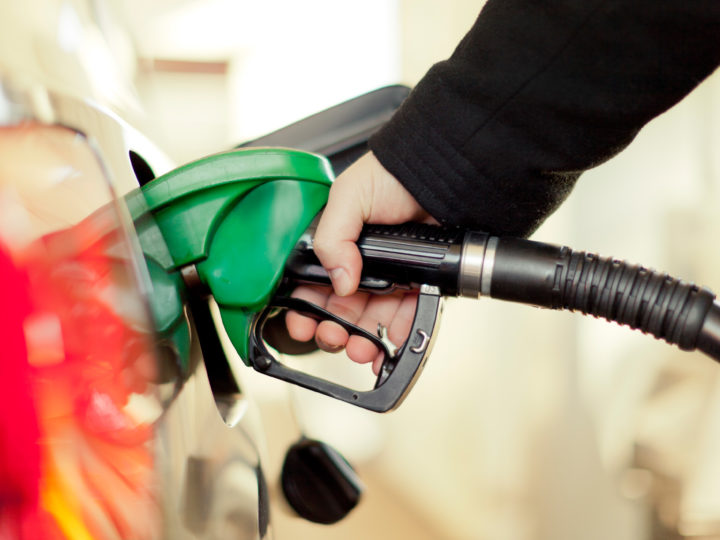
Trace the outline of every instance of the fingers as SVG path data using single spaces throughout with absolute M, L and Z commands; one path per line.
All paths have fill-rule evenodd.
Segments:
M 303 316 L 293 311 L 286 312 L 286 324 L 290 337 L 297 341 L 306 342 L 313 338 L 318 325 L 316 321 L 308 317 Z M 323 308 L 326 306 L 331 291 L 326 287 L 312 286 L 299 286 L 292 292 L 291 296 L 297 298 L 307 301 Z
M 356 324 L 363 314 L 365 308 L 368 301 L 368 293 L 357 293 L 343 298 L 336 295 L 331 295 L 328 300 L 326 307 L 327 310 L 348 322 L 352 324 Z M 318 325 L 316 333 L 316 342 L 320 348 L 329 352 L 336 352 L 343 349 L 348 341 L 349 334 L 339 325 L 331 321 L 323 321 Z
M 393 344 L 399 346 L 408 339 L 414 317 L 417 304 L 417 293 L 406 293 L 402 298 L 390 322 L 386 325 L 388 329 L 388 337 Z M 376 354 L 373 359 L 372 369 L 375 374 L 379 374 L 384 358 L 383 354 Z
M 315 336 L 316 342 L 321 349 L 330 352 L 337 352 L 345 347 L 349 337 L 346 331 L 339 325 L 331 321 L 323 321 L 319 323 L 311 318 L 303 316 L 296 312 L 288 311 L 286 315 L 286 325 L 291 338 L 300 341 L 308 341 Z M 302 299 L 326 309 L 332 313 L 352 324 L 356 324 L 363 314 L 369 295 L 365 293 L 359 293 L 346 297 L 339 297 L 333 294 L 330 288 L 317 286 L 299 286 L 292 293 L 293 297 Z
M 374 296 L 368 301 L 367 306 L 362 316 L 358 322 L 358 326 L 373 334 L 377 333 L 378 322 L 387 328 L 389 328 L 401 302 L 403 297 L 399 294 L 391 294 L 393 295 Z M 378 355 L 380 351 L 368 340 L 358 336 L 352 336 L 349 340 L 347 346 L 347 354 L 350 359 L 359 363 L 367 363 L 373 361 Z
M 331 293 L 330 288 L 300 285 L 291 296 L 303 299 L 326 309 L 341 318 L 364 329 L 373 334 L 377 333 L 378 322 L 388 329 L 388 337 L 394 345 L 399 346 L 406 340 L 413 320 L 417 299 L 417 293 L 398 293 L 378 296 L 365 293 L 357 293 L 348 297 L 339 297 Z M 289 310 L 286 316 L 286 323 L 291 337 L 299 341 L 308 341 L 314 337 L 320 349 L 330 352 L 337 352 L 345 348 L 348 356 L 351 360 L 360 363 L 376 362 L 372 367 L 377 371 L 382 361 L 382 355 L 372 342 L 359 336 L 351 336 L 339 325 L 331 321 L 323 321 L 319 324 L 314 320 Z
M 392 295 L 371 297 L 358 325 L 368 331 L 376 333 L 378 322 L 388 329 L 388 337 L 395 346 L 399 346 L 406 341 L 414 317 L 417 300 L 417 293 L 397 293 Z M 378 374 L 385 355 L 380 351 L 369 341 L 358 336 L 351 336 L 348 342 L 346 349 L 348 357 L 354 361 L 361 363 L 373 362 L 373 371 Z
M 407 293 L 403 298 L 391 322 L 388 326 L 388 337 L 394 344 L 399 345 L 405 342 L 408 337 L 416 311 L 418 295 L 417 293 Z

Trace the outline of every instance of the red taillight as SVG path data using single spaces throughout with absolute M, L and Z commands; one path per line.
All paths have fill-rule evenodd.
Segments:
M 158 418 L 153 327 L 133 269 L 133 254 L 110 187 L 86 139 L 74 132 L 57 127 L 25 125 L 0 130 L 0 538 L 157 538 L 161 524 L 157 474 L 154 463 L 153 422 Z
M 31 383 L 31 377 L 23 328 L 23 323 L 30 310 L 27 278 L 14 264 L 6 249 L 0 243 L 0 296 L 2 308 L 0 308 L 0 409 L 0 476 L 0 515 L 9 512 L 23 513 L 37 507 L 40 472 L 40 454 L 38 445 L 39 431 Z

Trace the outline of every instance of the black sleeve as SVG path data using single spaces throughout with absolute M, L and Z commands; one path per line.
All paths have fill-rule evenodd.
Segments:
M 528 236 L 567 197 L 580 173 L 605 161 L 629 144 L 644 124 L 676 103 L 714 70 L 720 61 L 720 0 L 556 0 L 489 0 L 472 28 L 449 59 L 434 66 L 420 82 L 388 124 L 370 140 L 370 147 L 384 166 L 399 179 L 429 213 L 446 224 L 476 228 L 497 234 Z

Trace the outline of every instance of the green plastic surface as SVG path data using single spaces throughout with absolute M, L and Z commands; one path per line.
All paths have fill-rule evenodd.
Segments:
M 333 175 L 329 162 L 321 156 L 297 150 L 270 148 L 248 148 L 213 155 L 188 164 L 153 180 L 142 189 L 144 201 L 128 201 L 143 249 L 147 257 L 157 295 L 151 301 L 156 320 L 163 328 L 172 329 L 183 314 L 184 283 L 179 272 L 183 267 L 194 264 L 201 280 L 209 289 L 219 306 L 225 328 L 240 357 L 248 364 L 247 349 L 250 323 L 255 314 L 266 306 L 279 283 L 288 256 L 301 235 L 326 202 Z

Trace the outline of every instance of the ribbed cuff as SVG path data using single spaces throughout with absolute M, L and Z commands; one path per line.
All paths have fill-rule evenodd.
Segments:
M 476 188 L 468 178 L 477 178 L 478 174 L 474 167 L 462 156 L 430 122 L 428 111 L 421 110 L 425 107 L 414 102 L 419 100 L 411 94 L 389 122 L 369 139 L 369 146 L 383 166 L 400 181 L 424 209 L 440 222 L 447 225 L 461 225 L 476 221 L 478 215 L 463 215 L 466 211 L 458 206 L 458 201 L 468 202 L 468 194 Z

